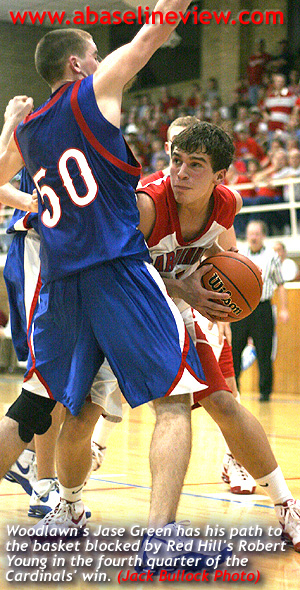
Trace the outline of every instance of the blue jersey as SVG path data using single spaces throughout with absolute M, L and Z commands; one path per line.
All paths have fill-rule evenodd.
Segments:
M 118 258 L 131 256 L 141 260 L 151 261 L 142 233 L 137 229 L 139 217 L 134 190 L 139 179 L 140 167 L 125 142 L 119 129 L 107 121 L 98 109 L 93 88 L 93 76 L 76 82 L 65 84 L 51 96 L 48 101 L 25 119 L 16 129 L 15 138 L 29 173 L 39 187 L 41 198 L 39 205 L 39 231 L 41 242 L 42 279 L 47 282 L 104 262 Z

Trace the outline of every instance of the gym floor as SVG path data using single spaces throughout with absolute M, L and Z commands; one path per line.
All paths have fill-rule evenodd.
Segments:
M 179 507 L 177 521 L 188 520 L 191 526 L 205 530 L 206 526 L 225 527 L 227 533 L 235 527 L 239 527 L 240 533 L 239 539 L 233 539 L 237 558 L 248 558 L 247 566 L 226 568 L 231 575 L 236 572 L 254 573 L 257 580 L 257 570 L 260 578 L 257 587 L 266 590 L 299 590 L 300 555 L 288 546 L 285 550 L 240 552 L 236 550 L 246 528 L 249 534 L 250 527 L 261 527 L 265 532 L 271 527 L 278 529 L 278 523 L 271 503 L 261 487 L 251 496 L 232 495 L 221 479 L 221 469 L 224 452 L 223 440 L 216 426 L 203 409 L 193 411 L 193 447 L 191 459 Z M 153 417 L 147 406 L 128 412 L 122 424 L 116 426 L 110 438 L 105 459 L 101 469 L 93 473 L 84 491 L 84 501 L 93 513 L 89 525 L 92 531 L 100 525 L 132 528 L 133 523 L 146 527 L 150 492 L 150 475 L 148 461 L 148 452 L 153 426 Z M 299 460 L 300 442 L 299 423 L 300 397 L 295 395 L 275 394 L 269 404 L 258 403 L 258 394 L 244 393 L 241 401 L 263 424 L 277 458 L 294 496 L 300 498 L 300 473 Z M 5 590 L 24 587 L 28 590 L 42 589 L 87 590 L 95 586 L 95 582 L 84 582 L 79 574 L 71 583 L 63 581 L 50 584 L 41 582 L 37 584 L 28 581 L 23 583 L 5 582 L 5 574 L 9 568 L 5 546 L 7 539 L 6 524 L 18 524 L 32 526 L 37 521 L 27 516 L 29 498 L 18 485 L 2 480 L 0 492 L 0 519 L 1 541 L 0 566 L 0 589 Z M 20 391 L 21 375 L 0 375 L 0 403 L 2 416 Z M 256 581 L 214 580 L 212 573 L 209 586 L 221 590 L 250 588 Z M 187 588 L 191 582 L 168 583 L 166 588 Z M 113 590 L 120 586 L 112 577 L 106 588 Z M 263 538 L 259 534 L 255 537 L 247 536 L 248 542 L 256 543 Z M 138 584 L 129 584 L 131 588 L 146 588 L 147 583 L 138 582 Z M 271 540 L 280 542 L 280 536 Z M 165 582 L 157 582 L 160 587 Z

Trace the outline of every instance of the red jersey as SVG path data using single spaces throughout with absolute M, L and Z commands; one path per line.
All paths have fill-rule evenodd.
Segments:
M 265 154 L 262 148 L 252 137 L 248 137 L 244 142 L 237 140 L 234 142 L 235 148 L 235 156 L 237 159 L 244 158 L 246 154 L 250 153 L 252 156 L 260 162 L 265 158 Z
M 285 129 L 286 125 L 287 125 L 294 106 L 296 102 L 296 95 L 292 94 L 287 88 L 283 88 L 280 92 L 273 91 L 265 98 L 264 103 L 264 108 L 269 112 L 270 118 L 268 123 L 269 131 L 274 131 L 277 129 Z
M 164 174 L 162 170 L 161 170 L 153 173 L 144 177 L 140 178 L 137 189 L 138 188 L 141 188 L 139 187 L 144 186 L 149 183 L 153 182 L 158 179 L 163 178 Z
M 140 190 L 148 194 L 154 201 L 156 212 L 156 221 L 150 237 L 147 242 L 154 265 L 163 278 L 173 278 L 187 276 L 196 270 L 205 250 L 211 247 L 219 235 L 232 226 L 236 212 L 236 197 L 230 189 L 223 185 L 218 185 L 213 189 L 214 204 L 212 213 L 205 228 L 193 240 L 185 241 L 182 236 L 177 208 L 169 176 L 166 176 L 146 185 Z
M 261 54 L 255 54 L 250 57 L 248 62 L 247 71 L 248 80 L 250 85 L 262 85 L 262 80 L 265 69 L 265 66 L 271 58 L 270 54 L 264 53 Z

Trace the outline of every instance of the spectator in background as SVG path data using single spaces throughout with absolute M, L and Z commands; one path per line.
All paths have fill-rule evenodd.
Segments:
M 165 156 L 164 145 L 163 141 L 159 138 L 157 138 L 152 141 L 151 147 L 151 151 L 152 155 L 150 161 L 150 173 L 153 171 L 157 170 L 156 164 L 158 159 L 164 159 Z
M 299 81 L 300 75 L 298 70 L 295 69 L 290 71 L 289 78 L 289 83 L 290 81 L 288 88 L 291 93 L 297 95 L 295 96 L 300 96 L 300 85 Z
M 267 152 L 267 156 L 269 160 L 269 164 L 271 164 L 271 161 L 275 153 L 279 150 L 285 150 L 286 146 L 285 141 L 282 139 L 278 137 L 276 137 L 271 141 L 269 150 Z
M 214 77 L 210 77 L 207 82 L 207 91 L 206 89 L 205 97 L 206 101 L 211 102 L 214 98 L 219 97 L 219 87 L 218 80 Z
M 267 162 L 267 158 L 265 153 L 262 147 L 258 144 L 254 138 L 249 135 L 249 125 L 241 125 L 238 132 L 236 134 L 237 139 L 234 141 L 235 149 L 235 158 L 239 161 L 241 159 L 245 161 L 251 158 L 256 158 L 262 166 Z
M 245 106 L 241 106 L 238 108 L 236 121 L 234 124 L 233 128 L 235 133 L 239 133 L 240 129 L 245 127 L 246 125 L 249 130 L 250 121 L 250 117 L 248 108 Z
M 252 106 L 249 110 L 250 119 L 249 128 L 250 135 L 251 137 L 255 137 L 259 130 L 259 128 L 261 124 L 265 125 L 263 122 L 263 116 L 260 110 L 257 106 Z
M 214 107 L 213 108 L 214 100 L 216 99 L 220 99 L 218 80 L 214 77 L 210 77 L 207 82 L 207 89 L 204 96 L 205 102 L 204 101 L 205 111 L 205 117 L 207 121 L 211 121 L 211 114 Z
M 199 83 L 195 83 L 193 84 L 192 85 L 191 92 L 186 101 L 185 105 L 187 109 L 189 115 L 194 115 L 196 110 L 203 104 L 204 100 L 204 98 L 202 92 L 201 87 Z
M 240 189 L 238 185 L 251 182 L 251 177 L 247 171 L 246 164 L 242 161 L 234 161 L 229 168 L 226 175 L 225 184 L 232 186 L 238 191 L 242 198 L 244 204 L 244 199 L 249 199 L 249 203 L 256 194 L 254 188 Z M 243 213 L 236 215 L 234 222 L 234 227 L 236 235 L 240 239 L 244 237 L 246 225 L 249 219 L 249 214 Z
M 276 151 L 269 166 L 263 170 L 258 172 L 252 176 L 252 180 L 256 186 L 256 197 L 249 199 L 243 199 L 243 206 L 263 205 L 275 203 L 279 203 L 283 201 L 283 190 L 281 186 L 274 186 L 271 181 L 278 179 L 287 168 L 287 155 L 285 150 L 281 149 Z M 263 220 L 266 224 L 269 230 L 269 233 L 274 234 L 283 231 L 284 226 L 288 223 L 289 217 L 286 211 L 277 212 L 270 211 L 266 212 L 250 213 L 250 220 Z M 259 186 L 259 183 L 266 183 L 266 186 Z
M 250 105 L 248 93 L 249 87 L 247 78 L 246 76 L 241 78 L 240 78 L 237 83 L 235 89 L 240 99 L 248 108 Z
M 299 149 L 299 141 L 297 137 L 289 137 L 287 140 L 286 144 L 286 148 L 287 152 L 289 152 L 294 149 Z
M 299 177 L 299 184 L 297 183 L 293 185 L 294 191 L 294 196 L 296 201 L 300 202 L 300 149 L 294 148 L 288 152 L 288 167 L 283 169 L 282 178 L 287 177 L 293 177 L 291 178 Z M 290 189 L 288 185 L 283 187 L 283 197 L 286 202 L 290 201 L 289 194 Z M 300 210 L 297 210 L 297 217 L 299 218 L 300 214 Z
M 259 89 L 263 84 L 263 76 L 265 72 L 266 64 L 272 59 L 270 54 L 265 51 L 265 41 L 262 39 L 255 41 L 255 49 L 254 53 L 250 57 L 248 61 L 247 68 L 247 77 L 249 88 L 248 93 L 250 105 L 257 105 L 258 101 L 259 94 L 258 93 Z
M 167 111 L 171 108 L 175 108 L 179 106 L 180 104 L 180 100 L 176 97 L 173 96 L 170 89 L 165 86 L 164 86 L 162 87 L 161 88 L 161 95 L 160 102 L 162 110 L 163 113 L 167 113 Z
M 268 68 L 271 72 L 283 74 L 288 81 L 290 73 L 294 68 L 294 63 L 295 59 L 293 54 L 289 51 L 288 44 L 287 40 L 283 39 L 277 43 L 278 51 L 278 55 L 272 58 L 268 63 Z
M 154 171 L 155 172 L 157 172 L 163 170 L 168 167 L 169 163 L 169 159 L 166 154 L 162 157 L 158 157 L 156 160 Z
M 268 122 L 268 129 L 272 138 L 276 129 L 285 130 L 288 124 L 290 115 L 291 115 L 296 102 L 296 95 L 291 93 L 286 86 L 286 76 L 281 73 L 272 74 L 273 90 L 266 97 L 263 104 L 263 108 L 265 120 Z
M 287 253 L 285 245 L 283 242 L 277 241 L 273 246 L 274 251 L 278 254 L 281 264 L 282 275 L 285 283 L 286 282 L 292 281 L 300 279 L 300 273 L 299 268 L 296 262 L 292 259 L 287 257 Z
M 288 313 L 286 292 L 283 285 L 284 281 L 282 276 L 280 260 L 272 248 L 267 248 L 264 243 L 267 232 L 265 224 L 261 221 L 251 221 L 247 227 L 247 243 L 240 248 L 240 252 L 249 258 L 262 270 L 263 288 L 262 296 L 259 305 L 248 317 L 236 322 L 231 322 L 232 338 L 232 348 L 235 374 L 238 383 L 241 370 L 241 356 L 250 336 L 256 349 L 259 371 L 260 402 L 268 402 L 272 393 L 273 375 L 272 358 L 271 360 L 274 329 L 274 320 L 271 301 L 273 294 L 276 288 L 279 296 L 279 319 L 286 324 L 289 317 Z

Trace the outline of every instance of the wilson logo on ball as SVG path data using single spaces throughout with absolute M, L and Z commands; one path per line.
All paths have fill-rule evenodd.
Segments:
M 216 292 L 222 293 L 226 292 L 228 295 L 228 299 L 224 300 L 223 299 L 223 304 L 226 306 L 230 307 L 235 316 L 239 316 L 242 312 L 243 310 L 234 303 L 231 298 L 232 294 L 226 287 L 224 283 L 220 277 L 217 273 L 218 272 L 214 272 L 214 274 L 209 278 L 208 282 L 212 290 Z

